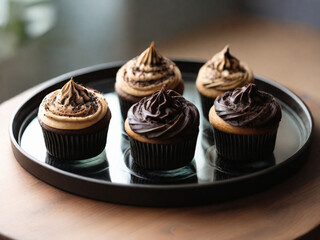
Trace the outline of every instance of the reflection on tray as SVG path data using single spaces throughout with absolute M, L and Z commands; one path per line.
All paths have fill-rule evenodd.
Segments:
M 172 170 L 158 171 L 160 170 L 153 171 L 149 170 L 145 170 L 138 165 L 134 163 L 132 157 L 130 153 L 130 149 L 126 149 L 128 150 L 124 154 L 124 160 L 126 165 L 130 172 L 131 178 L 131 183 L 144 184 L 176 184 L 193 183 L 197 183 L 198 179 L 197 178 L 195 162 L 194 160 L 186 166 L 176 169 Z
M 202 147 L 204 150 L 205 151 L 213 145 L 214 145 L 213 129 L 212 126 L 205 126 L 205 124 L 202 132 L 202 138 L 201 143 Z
M 232 178 L 252 173 L 257 171 L 262 170 L 275 165 L 276 163 L 274 154 L 272 154 L 267 158 L 262 160 L 250 161 L 234 161 L 226 159 L 218 155 L 215 149 L 215 146 L 211 146 L 206 153 L 207 158 L 209 162 L 215 169 L 215 179 L 220 180 Z
M 105 149 L 103 152 L 96 156 L 92 158 L 80 160 L 74 160 L 70 161 L 62 160 L 52 156 L 51 155 L 47 153 L 46 157 L 45 162 L 52 166 L 53 166 L 62 170 L 81 175 L 86 176 L 97 178 L 99 179 L 110 180 L 109 169 L 108 170 L 109 165 L 107 159 Z

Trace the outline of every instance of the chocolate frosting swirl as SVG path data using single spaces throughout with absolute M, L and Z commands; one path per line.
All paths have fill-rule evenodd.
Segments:
M 218 91 L 225 91 L 232 90 L 245 85 L 249 83 L 254 81 L 253 73 L 249 67 L 245 63 L 241 62 L 236 58 L 230 54 L 230 50 L 228 44 L 223 50 L 215 55 L 206 63 L 201 68 L 197 79 L 200 83 L 204 89 L 214 89 Z
M 103 118 L 107 111 L 108 105 L 103 95 L 95 90 L 83 87 L 83 86 L 74 82 L 72 77 L 63 87 L 47 95 L 43 100 L 39 108 L 38 117 L 40 121 L 51 127 L 61 129 L 79 129 L 91 126 Z
M 153 41 L 149 48 L 144 51 L 140 56 L 134 58 L 121 67 L 117 73 L 116 82 L 116 88 L 119 88 L 126 93 L 138 97 L 149 96 L 156 91 L 160 89 L 164 86 L 168 89 L 174 89 L 182 80 L 181 73 L 177 66 L 172 61 L 167 58 L 160 55 L 156 50 Z
M 247 127 L 252 128 L 273 126 L 279 123 L 282 117 L 280 104 L 277 101 L 272 95 L 262 91 L 258 90 L 255 84 L 249 84 L 245 86 L 237 89 L 233 91 L 229 91 L 218 97 L 214 102 L 215 110 L 218 116 L 226 122 L 233 126 L 238 127 Z
M 175 137 L 182 137 L 198 133 L 199 129 L 199 113 L 195 105 L 188 101 L 175 91 L 162 89 L 157 91 L 148 98 L 144 98 L 139 102 L 133 105 L 128 112 L 128 122 L 130 127 L 133 132 L 140 134 L 150 139 L 155 138 L 164 140 L 165 139 L 169 139 Z

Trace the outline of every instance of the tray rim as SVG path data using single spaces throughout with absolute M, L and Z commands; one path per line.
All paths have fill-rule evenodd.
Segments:
M 90 66 L 69 72 L 48 80 L 41 84 L 38 89 L 23 101 L 15 110 L 11 117 L 9 125 L 9 134 L 12 148 L 15 158 L 24 169 L 34 176 L 47 183 L 65 191 L 68 191 L 78 195 L 79 193 L 75 193 L 69 190 L 43 179 L 39 177 L 39 172 L 33 172 L 28 161 L 33 164 L 35 164 L 57 174 L 61 174 L 66 177 L 76 180 L 97 184 L 104 186 L 128 189 L 157 190 L 185 190 L 207 188 L 211 188 L 215 186 L 222 186 L 252 180 L 258 177 L 262 177 L 271 173 L 274 171 L 279 171 L 292 163 L 295 159 L 300 158 L 303 153 L 309 148 L 314 130 L 314 122 L 311 112 L 308 107 L 301 98 L 289 89 L 277 82 L 258 74 L 254 74 L 255 78 L 262 80 L 262 81 L 279 89 L 295 100 L 307 115 L 308 119 L 310 122 L 310 132 L 307 136 L 306 140 L 294 154 L 286 160 L 274 166 L 249 174 L 229 179 L 220 180 L 219 182 L 207 183 L 190 183 L 174 185 L 133 184 L 115 183 L 92 178 L 65 171 L 39 161 L 23 149 L 18 142 L 20 140 L 15 138 L 14 131 L 14 124 L 18 114 L 28 103 L 40 93 L 52 86 L 66 80 L 72 76 L 75 77 L 80 75 L 93 73 L 98 71 L 121 67 L 126 61 L 116 61 Z M 190 64 L 201 65 L 205 63 L 205 61 L 178 59 L 174 59 L 172 60 L 178 64 Z M 80 195 L 90 198 L 90 196 L 80 194 Z M 122 203 L 129 204 L 125 202 L 115 202 L 118 203 Z M 132 205 L 142 205 L 133 203 L 132 203 Z

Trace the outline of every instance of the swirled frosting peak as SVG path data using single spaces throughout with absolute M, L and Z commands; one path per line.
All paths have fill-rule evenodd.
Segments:
M 224 49 L 215 55 L 204 65 L 201 68 L 197 79 L 200 83 L 204 89 L 214 89 L 220 91 L 225 91 L 232 90 L 236 88 L 241 87 L 249 83 L 254 81 L 253 71 L 248 67 L 245 63 L 241 62 L 236 58 L 230 54 L 230 49 L 228 44 Z
M 156 51 L 154 42 L 152 42 L 149 48 L 146 49 L 138 58 L 137 62 L 140 69 L 141 70 L 143 71 L 145 66 L 153 66 L 160 65 L 163 57 Z
M 280 121 L 282 116 L 281 111 L 281 106 L 277 101 L 272 95 L 262 91 L 258 90 L 255 84 L 249 84 L 245 86 L 237 89 L 233 91 L 229 91 L 220 96 L 216 99 L 214 104 L 217 115 L 226 122 L 233 126 L 240 127 L 248 127 L 252 128 L 273 126 L 277 125 Z
M 104 117 L 108 109 L 108 105 L 103 95 L 92 89 L 86 88 L 81 85 L 74 82 L 72 77 L 63 87 L 49 94 L 45 97 L 40 105 L 38 115 L 39 120 L 48 126 L 59 129 L 80 129 L 88 127 L 94 124 Z
M 150 139 L 154 138 L 166 140 L 175 137 L 182 137 L 198 133 L 199 129 L 199 114 L 197 108 L 192 103 L 188 101 L 175 91 L 162 89 L 153 94 L 148 98 L 144 98 L 139 102 L 133 105 L 128 112 L 128 122 L 130 127 L 133 132 L 140 134 Z
M 121 67 L 117 73 L 116 82 L 116 88 L 120 89 L 124 92 L 133 96 L 140 97 L 149 96 L 156 91 L 160 89 L 164 86 L 168 89 L 173 89 L 179 85 L 182 81 L 181 73 L 177 66 L 172 61 L 158 53 L 153 42 L 152 42 L 149 48 L 148 48 L 140 55 L 136 57 L 129 61 Z
M 71 78 L 69 82 L 66 83 L 58 94 L 56 98 L 56 101 L 65 106 L 70 106 L 80 104 L 84 104 L 90 100 L 89 92 L 82 86 L 74 82 L 73 78 Z
M 220 72 L 222 72 L 226 70 L 230 73 L 241 72 L 242 70 L 239 60 L 230 54 L 230 48 L 228 44 L 222 51 L 213 56 L 211 60 L 210 59 L 210 64 L 209 66 L 214 69 L 216 69 Z

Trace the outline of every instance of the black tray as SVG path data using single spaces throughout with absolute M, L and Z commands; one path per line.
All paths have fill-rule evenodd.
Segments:
M 46 82 L 42 89 L 38 91 L 21 105 L 13 116 L 10 125 L 10 134 L 13 152 L 18 162 L 29 172 L 40 179 L 56 187 L 72 193 L 91 198 L 109 202 L 147 206 L 181 206 L 219 202 L 246 195 L 254 192 L 261 191 L 285 179 L 294 173 L 306 159 L 305 155 L 310 143 L 313 126 L 312 117 L 309 110 L 299 97 L 286 88 L 275 82 L 260 76 L 256 76 L 256 83 L 260 89 L 271 93 L 281 102 L 283 110 L 283 118 L 280 125 L 274 154 L 268 159 L 263 161 L 257 160 L 256 164 L 242 164 L 238 166 L 228 166 L 215 152 L 210 124 L 201 116 L 200 132 L 197 144 L 195 158 L 190 164 L 180 169 L 168 171 L 145 171 L 132 163 L 127 136 L 124 132 L 117 96 L 114 92 L 115 73 L 124 62 L 119 62 L 94 66 L 68 73 Z M 45 95 L 54 90 L 60 88 L 73 76 L 75 81 L 104 92 L 112 112 L 112 117 L 108 134 L 106 150 L 94 158 L 79 161 L 65 162 L 55 159 L 47 154 L 45 148 L 41 130 L 36 118 L 38 106 Z M 197 105 L 201 110 L 199 97 L 195 89 L 195 80 L 197 73 L 203 62 L 181 61 L 176 61 L 185 81 L 185 97 Z

